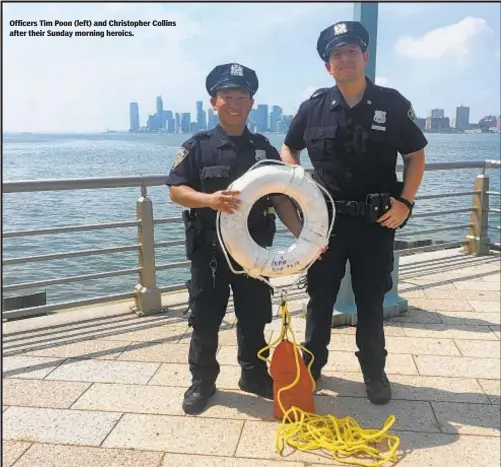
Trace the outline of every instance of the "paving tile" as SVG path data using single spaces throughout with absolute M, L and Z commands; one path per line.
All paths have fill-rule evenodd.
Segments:
M 473 311 L 473 308 L 467 300 L 453 299 L 414 299 L 411 306 L 432 312 L 441 311 Z
M 478 381 L 481 386 L 492 404 L 501 405 L 501 397 L 500 382 L 499 380 L 495 380 L 479 379 Z
M 188 357 L 189 343 L 165 343 L 150 341 L 151 342 L 140 344 L 133 344 L 119 356 L 117 360 L 124 361 L 143 361 L 169 363 L 185 363 Z
M 420 338 L 424 337 L 444 339 L 467 339 L 490 340 L 496 340 L 496 336 L 491 332 L 487 332 L 487 327 L 485 326 L 459 325 L 439 324 L 421 324 L 409 323 L 402 326 L 406 336 Z
M 159 465 L 163 453 L 140 451 L 108 449 L 89 447 L 71 446 L 44 444 L 34 444 L 30 449 L 18 462 L 15 467 L 65 467 L 69 466 L 74 467 L 121 467 L 125 466 L 130 467 L 155 467 Z
M 403 323 L 441 323 L 441 321 L 438 313 L 425 310 L 420 308 L 415 305 L 411 305 L 407 311 L 403 313 L 398 316 L 390 319 L 394 322 Z
M 444 355 L 460 355 L 459 352 L 452 339 L 413 338 L 409 337 L 386 336 L 386 348 L 389 353 L 396 354 L 417 354 Z M 355 340 L 353 336 L 345 335 L 332 336 L 329 346 L 329 350 L 334 350 L 355 352 L 357 349 Z
M 68 360 L 47 377 L 47 380 L 77 381 L 86 382 L 118 383 L 125 384 L 146 384 L 156 371 L 159 365 L 158 363 L 152 363 L 98 360 Z
M 409 375 L 391 375 L 390 379 L 392 390 L 392 399 L 397 400 L 466 402 L 475 403 L 490 403 L 475 379 L 429 377 Z M 330 374 L 324 373 L 317 386 L 318 393 L 324 395 L 334 395 L 366 398 L 366 392 L 361 373 L 334 373 Z
M 482 357 L 501 358 L 501 341 L 486 341 L 470 340 L 454 339 L 455 342 L 462 354 L 467 357 Z
M 331 414 L 338 418 L 342 418 L 350 416 L 354 418 L 361 427 L 379 429 L 383 427 L 386 420 L 390 415 L 395 415 L 396 421 L 391 430 L 434 432 L 440 432 L 437 422 L 432 409 L 430 403 L 426 401 L 415 401 L 393 400 L 384 406 L 376 406 L 365 399 L 349 397 L 344 397 L 316 396 L 315 401 L 315 406 L 316 412 L 320 415 Z M 490 405 L 484 405 L 487 407 L 493 407 Z
M 2 412 L 3 412 L 9 408 L 10 407 L 6 405 L 2 405 Z
M 476 436 L 462 436 L 445 434 L 411 433 L 398 433 L 400 440 L 399 450 L 403 455 L 395 466 L 402 467 L 433 467 L 451 465 L 465 466 L 492 467 L 500 465 L 500 458 L 499 439 Z
M 408 290 L 402 289 L 399 286 L 399 295 L 404 298 L 409 299 L 407 300 L 412 301 L 412 299 L 417 298 L 423 299 L 427 298 L 423 289 L 416 289 L 410 286 Z
M 181 417 L 162 415 L 149 415 L 125 414 L 120 421 L 103 443 L 103 447 L 159 451 L 189 454 L 202 454 L 226 456 L 234 455 L 243 424 L 243 420 L 227 420 L 185 416 Z
M 486 326 L 493 325 L 497 325 L 501 323 L 500 319 L 501 317 L 500 313 L 493 313 L 489 312 L 485 313 L 481 312 L 456 312 L 444 311 L 439 313 L 442 322 L 450 326 L 461 325 Z
M 129 385 L 113 384 L 106 384 L 96 383 L 71 407 L 72 409 L 91 410 L 97 410 L 114 412 L 145 413 L 179 415 L 184 414 L 181 407 L 182 401 L 182 397 L 186 388 L 178 387 Z
M 500 418 L 500 406 L 488 405 L 469 404 L 445 402 L 432 402 L 433 409 L 440 424 L 442 432 L 454 434 L 457 433 L 461 434 L 488 436 L 500 436 L 501 425 Z
M 189 387 L 191 383 L 191 373 L 190 375 L 188 364 L 162 364 L 148 384 L 150 385 L 167 386 L 177 386 L 185 388 Z M 235 365 L 220 365 L 220 373 L 216 383 L 218 388 L 223 389 L 238 389 L 238 381 L 240 377 L 240 366 Z
M 42 379 L 63 363 L 64 359 L 55 358 L 37 357 L 14 356 L 3 358 L 2 363 L 3 364 L 2 373 L 3 378 L 14 378 L 37 379 Z
M 282 454 L 277 453 L 275 449 L 275 438 L 280 422 L 250 421 L 245 422 L 235 455 L 237 457 L 257 459 L 271 459 L 281 461 L 283 466 L 288 466 L 290 462 L 306 462 L 308 466 L 312 463 L 335 465 L 340 465 L 333 461 L 331 457 L 326 454 L 321 453 L 294 451 L 287 446 Z M 261 461 L 256 461 L 254 465 L 259 466 Z
M 169 324 L 165 325 L 157 326 L 146 329 L 134 330 L 127 332 L 117 334 L 112 338 L 115 340 L 120 340 L 128 342 L 139 342 L 160 341 L 164 341 L 170 343 L 175 343 L 179 341 L 188 328 L 187 324 L 181 326 Z
M 4 403 L 15 406 L 57 408 L 68 408 L 89 388 L 90 383 L 69 382 L 61 381 L 37 380 L 13 379 L 6 379 L 3 383 L 3 399 Z
M 499 284 L 501 281 L 501 275 L 498 273 L 491 273 L 493 274 L 485 275 L 482 278 L 483 281 L 488 282 L 494 282 Z
M 483 290 L 479 291 L 475 290 L 468 290 L 462 289 L 460 290 L 455 287 L 453 289 L 449 288 L 445 289 L 439 288 L 434 288 L 424 289 L 423 294 L 430 299 L 452 299 L 469 300 L 471 305 L 471 300 L 480 301 L 500 301 L 501 296 L 499 291 Z
M 31 445 L 31 443 L 5 440 L 4 439 L 2 449 L 2 465 L 5 467 L 11 467 L 25 452 Z
M 118 341 L 114 341 L 99 339 L 94 339 L 60 345 L 51 345 L 50 347 L 46 345 L 36 347 L 47 347 L 45 348 L 40 348 L 27 352 L 22 355 L 29 356 L 57 357 L 70 358 L 80 358 L 107 359 L 114 360 L 126 347 L 126 343 Z
M 486 291 L 500 291 L 499 275 L 497 275 L 497 280 L 490 281 L 486 281 L 485 278 L 490 276 L 485 276 L 481 279 L 477 280 L 459 281 L 455 282 L 455 285 L 458 290 L 463 290 Z
M 218 337 L 219 339 L 219 345 L 237 345 L 237 337 L 236 328 L 226 329 L 220 330 Z M 191 337 L 192 332 L 191 327 L 183 336 L 180 341 L 180 343 L 187 343 L 189 344 Z M 271 335 L 273 334 L 273 331 L 269 329 L 265 331 L 265 341 L 270 342 Z
M 405 336 L 405 334 L 401 324 L 397 323 L 392 320 L 389 320 L 385 322 L 384 328 L 385 336 Z M 341 327 L 332 328 L 331 335 L 333 340 L 335 335 L 342 334 L 342 335 L 346 334 L 355 336 L 356 332 L 356 326 L 343 326 Z
M 491 301 L 487 301 L 477 300 L 470 299 L 469 302 L 475 311 L 479 312 L 492 313 L 500 313 L 500 308 L 501 304 L 499 299 Z
M 420 375 L 425 376 L 455 377 L 460 378 L 472 378 L 495 379 L 500 379 L 500 362 L 499 358 L 487 358 L 461 357 L 435 356 L 415 355 L 415 359 Z
M 3 439 L 12 440 L 46 443 L 99 446 L 121 416 L 121 413 L 90 412 L 71 410 L 19 407 L 12 407 L 3 414 Z
M 501 326 L 497 325 L 492 325 L 494 326 L 489 325 L 489 328 L 493 333 L 496 337 L 498 341 L 499 340 L 501 339 Z
M 326 371 L 337 373 L 338 372 L 360 372 L 360 367 L 359 362 L 356 356 L 352 352 L 330 351 L 327 365 L 324 367 Z M 418 374 L 417 369 L 414 363 L 412 356 L 408 354 L 392 354 L 388 356 L 386 363 L 386 372 L 389 374 Z
M 200 416 L 207 417 L 225 419 L 259 420 L 274 421 L 273 412 L 273 402 L 257 396 L 237 390 L 219 389 L 211 400 L 208 409 Z
M 231 457 L 222 457 L 176 454 L 166 453 L 161 467 L 245 467 L 282 467 L 283 463 L 280 461 L 275 461 L 260 459 L 256 464 L 256 461 L 252 459 L 248 459 Z M 304 467 L 303 462 L 288 462 L 287 467 Z

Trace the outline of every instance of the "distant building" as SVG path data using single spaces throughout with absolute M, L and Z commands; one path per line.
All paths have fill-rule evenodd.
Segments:
M 428 118 L 432 118 L 436 119 L 440 118 L 444 118 L 445 115 L 444 110 L 445 109 L 431 109 L 429 113 Z
M 219 122 L 219 118 L 217 114 L 211 109 L 210 108 L 207 112 L 208 116 L 208 129 L 212 129 L 216 127 L 217 126 Z
M 130 127 L 130 131 L 138 131 L 140 128 L 139 110 L 137 102 L 131 102 L 130 104 L 129 111 Z
M 191 127 L 191 114 L 189 113 L 182 113 L 181 116 L 181 132 L 184 133 L 190 133 Z
M 197 130 L 205 130 L 207 127 L 206 113 L 204 109 L 203 108 L 203 102 L 201 101 L 197 101 L 196 104 L 196 112 L 197 124 L 196 126 Z
M 459 131 L 463 131 L 469 128 L 469 120 L 470 108 L 465 106 L 460 106 L 456 107 L 455 129 Z
M 450 125 L 450 121 L 448 117 L 429 117 L 426 119 L 425 130 L 429 132 L 443 133 L 447 133 L 451 131 Z
M 282 116 L 282 108 L 278 106 L 274 105 L 270 114 L 270 124 L 269 128 L 271 132 L 278 132 L 278 123 L 280 120 Z

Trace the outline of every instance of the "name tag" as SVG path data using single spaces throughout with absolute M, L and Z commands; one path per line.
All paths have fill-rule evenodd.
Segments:
M 371 129 L 381 131 L 386 131 L 386 127 L 377 125 L 373 125 L 372 124 Z

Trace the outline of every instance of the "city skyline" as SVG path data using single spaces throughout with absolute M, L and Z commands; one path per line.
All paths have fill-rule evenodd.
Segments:
M 198 131 L 213 128 L 218 122 L 218 115 L 212 108 L 204 109 L 203 101 L 196 101 L 195 121 L 191 119 L 191 112 L 177 112 L 164 108 L 163 96 L 156 96 L 155 114 L 149 113 L 145 124 L 141 126 L 141 120 L 138 102 L 130 102 L 129 107 L 129 131 L 179 133 L 194 133 Z M 478 130 L 486 131 L 493 130 L 499 132 L 501 127 L 501 115 L 484 115 L 476 122 L 470 120 L 471 107 L 460 104 L 454 110 L 454 117 L 452 118 L 446 114 L 445 109 L 436 108 L 428 109 L 426 117 L 417 116 L 417 122 L 422 131 L 433 132 L 460 132 Z M 281 107 L 275 104 L 254 104 L 249 114 L 247 125 L 252 132 L 266 132 L 285 133 L 294 115 L 286 115 Z
M 3 131 L 102 131 L 106 128 L 128 128 L 128 116 L 123 104 L 137 100 L 142 107 L 159 95 L 164 95 L 169 108 L 197 112 L 192 106 L 196 100 L 209 101 L 204 86 L 206 76 L 217 64 L 238 62 L 256 70 L 260 83 L 255 105 L 277 102 L 287 115 L 294 114 L 302 101 L 318 88 L 331 86 L 333 81 L 316 52 L 316 41 L 321 30 L 337 21 L 353 18 L 353 3 L 293 3 L 289 4 L 243 3 L 225 4 L 224 8 L 214 8 L 214 4 L 171 3 L 57 4 L 6 4 L 3 9 L 4 45 L 3 82 L 4 86 Z M 437 3 L 379 3 L 376 69 L 376 83 L 395 88 L 411 101 L 417 115 L 425 116 L 428 109 L 439 106 L 451 114 L 456 105 L 467 102 L 471 107 L 471 121 L 478 121 L 483 115 L 500 113 L 500 4 L 491 3 L 458 3 L 453 6 Z M 10 37 L 9 33 L 20 26 L 11 26 L 11 20 L 40 21 L 40 17 L 71 21 L 84 17 L 96 21 L 116 19 L 137 21 L 168 18 L 176 22 L 176 27 L 135 27 L 133 37 Z M 140 108 L 141 118 L 147 117 Z

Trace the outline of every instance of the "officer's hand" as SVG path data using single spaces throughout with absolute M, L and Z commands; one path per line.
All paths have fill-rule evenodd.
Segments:
M 240 191 L 232 190 L 222 190 L 211 194 L 210 200 L 209 207 L 216 211 L 220 211 L 232 214 L 239 208 L 241 202 L 237 197 L 240 193 Z
M 391 203 L 391 209 L 376 220 L 381 225 L 387 228 L 394 229 L 398 228 L 406 219 L 408 216 L 410 211 L 408 207 L 403 203 L 391 197 L 390 199 Z

